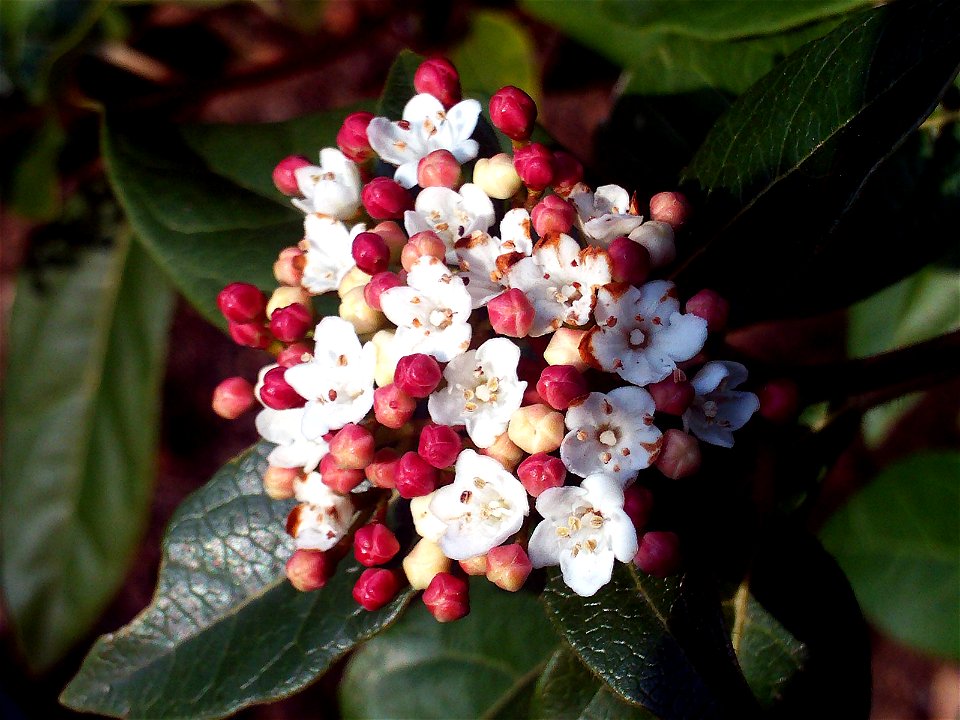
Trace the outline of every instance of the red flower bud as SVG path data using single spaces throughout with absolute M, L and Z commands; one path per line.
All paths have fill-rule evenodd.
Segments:
M 334 458 L 339 466 L 344 469 L 363 470 L 373 459 L 375 451 L 375 441 L 371 432 L 365 428 L 349 422 L 335 434 L 329 444 L 330 455 Z
M 368 568 L 361 574 L 354 587 L 352 594 L 355 601 L 368 611 L 374 611 L 388 604 L 396 595 L 400 587 L 399 581 L 392 571 L 381 568 Z
M 394 383 L 398 388 L 411 397 L 416 398 L 424 398 L 430 395 L 439 384 L 442 378 L 442 371 L 438 362 L 434 357 L 421 353 L 415 353 L 402 357 L 397 363 L 394 378 Z
M 277 339 L 283 342 L 292 342 L 302 339 L 313 326 L 313 317 L 309 310 L 299 303 L 294 304 L 275 310 L 270 317 L 270 330 Z
M 455 462 L 462 448 L 462 442 L 460 437 L 451 426 L 430 424 L 423 428 L 420 435 L 418 445 L 418 453 L 425 461 L 434 467 L 440 469 L 452 466 Z
M 707 321 L 708 331 L 712 333 L 721 332 L 726 328 L 729 315 L 729 303 L 718 293 L 709 289 L 705 289 L 688 299 L 685 308 L 686 313 L 696 315 Z
M 305 157 L 301 155 L 293 155 L 285 158 L 278 163 L 275 167 L 272 174 L 273 182 L 278 191 L 287 196 L 293 197 L 300 196 L 301 194 L 295 175 L 295 171 L 300 168 L 312 165 L 312 163 Z
M 630 518 L 634 526 L 638 532 L 644 528 L 650 516 L 653 506 L 653 494 L 649 489 L 641 485 L 635 483 L 624 490 L 624 511 Z
M 517 543 L 492 548 L 487 555 L 487 579 L 502 589 L 512 592 L 516 592 L 522 587 L 532 570 L 532 564 L 525 550 Z
M 770 422 L 781 424 L 786 423 L 794 419 L 797 413 L 799 404 L 799 395 L 796 383 L 786 378 L 779 378 L 768 381 L 760 391 L 758 396 L 760 403 L 759 414 Z
M 322 457 L 318 468 L 323 484 L 336 492 L 346 495 L 364 480 L 365 476 L 363 470 L 345 469 L 340 467 L 333 455 L 328 453 Z
M 455 67 L 448 59 L 441 57 L 434 57 L 425 61 L 419 66 L 414 75 L 414 87 L 418 93 L 428 93 L 437 98 L 446 109 L 460 101 L 461 97 L 460 77 Z
M 392 429 L 398 429 L 408 422 L 416 409 L 416 400 L 399 388 L 396 383 L 392 383 L 374 390 L 374 411 L 376 419 L 380 424 Z
M 305 356 L 309 359 L 312 355 L 312 348 L 304 342 L 296 342 L 281 350 L 277 357 L 277 363 L 282 367 L 287 368 L 305 362 Z
M 523 141 L 528 139 L 532 133 L 537 115 L 537 106 L 533 99 L 522 90 L 513 86 L 505 86 L 499 90 L 491 97 L 489 105 L 491 120 L 494 126 L 512 140 Z
M 229 333 L 231 337 L 237 344 L 242 346 L 260 349 L 266 349 L 274 340 L 269 330 L 263 326 L 261 322 L 241 323 L 236 323 L 231 321 L 228 324 Z
M 571 204 L 557 195 L 547 195 L 531 210 L 531 219 L 538 236 L 544 237 L 551 233 L 565 233 L 569 231 L 576 219 L 576 210 Z
M 678 429 L 669 429 L 663 434 L 661 451 L 655 462 L 657 468 L 666 476 L 672 479 L 680 479 L 694 474 L 699 470 L 701 463 L 701 452 L 699 444 L 696 438 Z
M 659 382 L 648 385 L 647 389 L 653 397 L 657 411 L 678 416 L 683 414 L 692 402 L 695 396 L 695 390 L 689 381 L 676 382 L 672 375 L 667 378 Z
M 422 597 L 424 603 L 438 622 L 448 622 L 460 619 L 469 613 L 469 586 L 466 580 L 445 572 L 441 572 L 434 576 Z
M 689 218 L 691 211 L 690 203 L 682 193 L 676 192 L 662 192 L 653 196 L 650 201 L 650 219 L 668 223 L 676 230 L 683 226 Z
M 385 271 L 376 273 L 367 284 L 363 286 L 364 299 L 368 306 L 375 310 L 382 311 L 380 297 L 385 290 L 403 285 L 403 283 L 397 274 L 389 271 Z
M 401 263 L 404 269 L 409 272 L 418 259 L 423 256 L 430 256 L 444 261 L 446 253 L 446 246 L 441 238 L 431 231 L 424 231 L 414 235 L 404 246 L 401 252 Z
M 575 185 L 581 182 L 583 178 L 583 165 L 572 155 L 563 151 L 554 151 L 553 176 L 553 186 L 556 193 L 562 197 L 567 197 Z
M 395 486 L 401 497 L 408 499 L 425 495 L 435 490 L 440 478 L 438 470 L 421 457 L 418 453 L 410 451 L 401 456 L 396 466 L 394 476 Z
M 561 459 L 545 453 L 537 453 L 526 458 L 516 469 L 517 476 L 527 492 L 533 497 L 537 497 L 547 489 L 560 487 L 564 484 L 566 476 L 566 469 Z
M 644 283 L 650 271 L 650 258 L 649 251 L 643 246 L 625 237 L 621 236 L 614 239 L 607 248 L 611 266 L 611 276 L 614 281 L 636 285 Z
M 335 569 L 335 565 L 324 551 L 299 549 L 295 551 L 286 564 L 286 574 L 289 581 L 297 590 L 307 592 L 319 589 L 323 587 Z
M 260 400 L 268 407 L 277 410 L 296 408 L 305 406 L 306 399 L 299 395 L 285 380 L 285 367 L 275 367 L 268 371 L 264 376 L 262 385 L 259 391 Z
M 514 166 L 522 181 L 532 190 L 541 191 L 551 184 L 554 174 L 553 161 L 553 153 L 546 147 L 538 143 L 531 143 L 524 147 L 516 149 L 514 156 Z
M 494 331 L 502 335 L 513 337 L 524 337 L 529 333 L 534 321 L 535 310 L 532 304 L 523 291 L 518 288 L 512 288 L 491 299 L 487 304 L 488 315 Z
M 217 415 L 226 419 L 235 419 L 251 408 L 255 400 L 253 385 L 243 377 L 231 377 L 222 381 L 214 390 L 212 404 L 213 410 Z
M 352 246 L 352 256 L 358 268 L 365 273 L 371 275 L 386 271 L 389 265 L 390 257 L 390 250 L 383 238 L 374 232 L 364 232 L 359 234 L 354 238 Z
M 367 128 L 374 115 L 368 112 L 360 111 L 349 114 L 345 119 L 337 134 L 336 141 L 338 146 L 345 156 L 356 163 L 363 163 L 375 155 L 370 145 L 367 134 Z
M 544 368 L 537 383 L 537 392 L 546 403 L 556 410 L 566 410 L 576 400 L 588 394 L 589 390 L 585 377 L 577 369 L 569 365 L 555 365 Z
M 646 532 L 640 540 L 638 552 L 634 559 L 634 563 L 644 572 L 657 577 L 666 577 L 676 573 L 681 564 L 681 557 L 679 547 L 679 539 L 675 532 L 664 531 Z
M 397 465 L 400 457 L 396 450 L 389 448 L 383 448 L 376 452 L 371 463 L 365 468 L 365 476 L 370 482 L 380 488 L 391 489 L 395 488 L 395 474 Z
M 234 282 L 223 288 L 218 295 L 217 301 L 219 309 L 227 320 L 236 323 L 248 323 L 262 318 L 266 307 L 267 299 L 264 293 L 257 287 L 248 283 Z
M 371 523 L 360 528 L 356 533 L 354 539 L 354 554 L 358 562 L 365 566 L 370 567 L 384 564 L 390 561 L 400 550 L 400 545 L 394 533 L 385 525 L 381 523 Z
M 402 218 L 405 211 L 413 208 L 413 204 L 409 194 L 405 189 L 392 179 L 385 177 L 376 177 L 365 185 L 361 193 L 362 203 L 370 216 L 379 220 Z
M 418 164 L 417 175 L 418 185 L 423 188 L 430 187 L 439 187 L 454 188 L 458 185 L 461 173 L 460 165 L 450 151 L 443 149 L 438 149 L 421 158 Z

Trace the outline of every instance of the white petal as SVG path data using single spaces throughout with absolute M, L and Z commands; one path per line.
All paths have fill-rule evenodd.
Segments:
M 560 543 L 556 531 L 556 525 L 548 520 L 544 520 L 535 527 L 528 541 L 527 553 L 533 567 L 540 568 L 559 564 L 560 558 Z
M 590 597 L 611 580 L 614 558 L 614 551 L 607 549 L 594 552 L 581 551 L 574 556 L 567 548 L 560 552 L 560 566 L 564 581 L 574 592 L 583 597 Z

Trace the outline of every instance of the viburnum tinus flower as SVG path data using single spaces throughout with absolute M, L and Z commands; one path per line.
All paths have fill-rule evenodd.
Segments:
M 427 231 L 435 232 L 444 242 L 447 250 L 446 262 L 453 264 L 458 261 L 454 246 L 459 239 L 473 235 L 477 231 L 486 232 L 495 221 L 495 214 L 491 199 L 477 186 L 469 183 L 462 186 L 459 192 L 445 187 L 432 187 L 423 189 L 418 195 L 413 211 L 406 211 L 404 215 L 405 229 L 411 237 L 420 232 Z
M 585 238 L 591 244 L 607 247 L 614 238 L 621 236 L 627 236 L 643 223 L 643 218 L 635 213 L 631 212 L 631 204 L 629 195 L 625 189 L 616 185 L 607 185 L 599 187 L 595 192 L 591 192 L 587 186 L 579 184 L 572 191 L 569 198 L 577 209 L 578 224 Z
M 347 533 L 353 514 L 353 504 L 350 498 L 336 493 L 323 484 L 320 474 L 315 472 L 309 474 L 297 490 L 297 497 L 305 499 L 291 511 L 287 521 L 287 532 L 294 537 L 296 548 L 301 549 L 329 550 Z
M 740 363 L 728 361 L 713 361 L 705 364 L 691 381 L 696 393 L 693 403 L 683 415 L 684 427 L 702 441 L 723 447 L 734 447 L 733 431 L 740 429 L 760 407 L 759 398 L 753 393 L 734 389 L 746 381 L 748 376 L 747 368 Z
M 281 410 L 265 408 L 259 412 L 255 420 L 257 432 L 267 441 L 276 444 L 267 457 L 269 465 L 287 468 L 296 468 L 300 467 L 309 472 L 317 467 L 322 457 L 329 452 L 329 446 L 322 437 L 309 438 L 303 433 L 302 426 L 305 409 L 301 407 Z
M 314 213 L 306 216 L 304 225 L 307 250 L 302 282 L 303 286 L 313 293 L 319 294 L 338 289 L 345 276 L 355 265 L 352 250 L 354 237 L 365 231 L 365 224 L 358 224 L 348 229 L 344 223 L 328 216 Z
M 306 213 L 317 213 L 341 220 L 349 220 L 355 216 L 360 206 L 361 177 L 358 169 L 354 162 L 348 159 L 338 149 L 326 148 L 320 151 L 320 166 L 310 165 L 296 169 L 294 173 L 302 198 L 293 198 L 293 204 Z
M 500 237 L 491 236 L 484 232 L 477 231 L 468 237 L 463 238 L 456 243 L 455 250 L 461 272 L 472 300 L 474 309 L 481 307 L 504 290 L 503 270 L 498 263 L 499 257 L 516 254 L 529 256 L 532 252 L 531 225 L 529 213 L 520 207 L 507 212 L 500 224 Z

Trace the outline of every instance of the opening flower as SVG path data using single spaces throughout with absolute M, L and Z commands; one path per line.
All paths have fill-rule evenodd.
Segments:
M 590 244 L 607 247 L 614 238 L 628 235 L 643 223 L 643 218 L 632 211 L 630 197 L 625 189 L 617 185 L 603 185 L 592 193 L 586 185 L 578 184 L 571 193 L 570 198 L 577 210 L 578 224 L 584 237 Z
M 355 216 L 360 206 L 361 178 L 357 166 L 337 149 L 327 148 L 320 151 L 320 166 L 309 165 L 295 170 L 294 175 L 302 198 L 295 198 L 291 201 L 296 207 L 309 214 L 318 213 L 342 220 L 347 220 Z
M 472 300 L 474 309 L 481 307 L 504 290 L 506 285 L 498 258 L 516 253 L 529 256 L 533 248 L 531 236 L 531 223 L 529 213 L 520 207 L 507 212 L 500 224 L 500 239 L 478 231 L 456 242 L 455 250 L 462 276 L 465 281 Z
M 287 531 L 295 540 L 295 544 L 298 549 L 328 550 L 343 538 L 349 528 L 353 513 L 353 503 L 349 497 L 338 494 L 323 484 L 320 473 L 312 472 L 303 481 L 296 484 L 297 498 L 306 500 L 293 509 L 287 519 Z
M 743 427 L 760 405 L 758 397 L 752 392 L 733 390 L 747 380 L 748 374 L 746 367 L 740 363 L 729 361 L 713 361 L 705 364 L 691 381 L 696 393 L 693 403 L 683 415 L 684 428 L 704 442 L 729 448 L 734 446 L 733 432 Z
M 345 224 L 331 217 L 314 213 L 307 216 L 304 223 L 306 245 L 306 262 L 303 273 L 302 285 L 314 294 L 319 294 L 338 289 L 345 276 L 355 265 L 352 248 L 354 238 L 365 230 L 365 224 L 358 224 L 349 229 Z
M 278 410 L 263 408 L 255 419 L 256 429 L 262 438 L 277 445 L 269 454 L 267 460 L 270 465 L 285 468 L 303 468 L 308 472 L 316 469 L 322 457 L 329 452 L 329 445 L 322 437 L 308 438 L 302 431 L 303 419 L 305 408 Z
M 422 231 L 432 231 L 442 239 L 447 249 L 445 260 L 451 264 L 457 264 L 457 255 L 454 249 L 456 242 L 462 238 L 472 236 L 476 231 L 485 232 L 494 224 L 495 214 L 491 199 L 477 186 L 469 183 L 462 186 L 459 192 L 445 187 L 432 187 L 423 189 L 417 197 L 413 211 L 406 211 L 404 215 L 404 224 L 407 232 L 411 237 Z

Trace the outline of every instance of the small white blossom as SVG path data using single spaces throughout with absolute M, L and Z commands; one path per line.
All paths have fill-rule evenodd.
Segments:
M 648 252 L 652 268 L 660 268 L 670 264 L 676 257 L 675 235 L 672 226 L 666 222 L 650 220 L 644 223 L 631 232 L 629 238 L 646 248 Z
M 302 396 L 307 399 L 302 426 L 304 436 L 315 439 L 332 430 L 340 429 L 348 423 L 359 423 L 373 407 L 374 380 L 376 353 L 371 342 L 362 346 L 353 326 L 348 322 L 336 316 L 329 316 L 322 319 L 315 329 L 314 338 L 316 342 L 313 359 L 288 368 L 285 374 L 286 381 Z
M 287 530 L 295 538 L 296 549 L 305 549 L 325 551 L 333 547 L 344 537 L 350 526 L 354 510 L 352 500 L 333 491 L 323 484 L 319 473 L 314 472 L 309 474 L 305 480 L 299 483 L 297 496 L 310 499 L 292 509 L 287 521 Z
M 500 239 L 479 231 L 456 242 L 455 250 L 461 272 L 472 300 L 472 307 L 476 309 L 485 305 L 489 300 L 503 292 L 506 286 L 503 275 L 509 264 L 502 264 L 512 255 L 521 255 L 528 256 L 532 253 L 531 223 L 529 215 L 526 210 L 519 208 L 507 212 L 500 224 Z
M 462 279 L 451 274 L 449 268 L 437 258 L 425 256 L 419 258 L 408 273 L 406 286 L 392 287 L 381 294 L 381 304 L 384 314 L 398 327 L 393 343 L 393 349 L 400 356 L 416 353 L 430 354 L 441 362 L 448 362 L 468 349 L 472 335 L 469 319 L 471 308 L 471 299 Z
M 459 192 L 445 187 L 431 187 L 421 190 L 417 197 L 414 211 L 405 211 L 404 220 L 405 228 L 409 236 L 425 231 L 434 231 L 447 247 L 446 263 L 457 264 L 457 257 L 454 247 L 459 239 L 472 236 L 477 231 L 486 232 L 495 222 L 495 212 L 490 198 L 476 185 L 467 183 L 460 188 Z
M 430 504 L 437 491 L 410 499 L 410 511 L 416 532 L 421 537 L 435 543 L 439 543 L 440 539 L 448 526 L 436 516 L 430 509 Z
M 533 567 L 538 568 L 559 564 L 564 581 L 578 595 L 589 597 L 611 580 L 614 559 L 629 563 L 638 551 L 637 533 L 630 519 L 623 510 L 624 495 L 619 482 L 609 475 L 599 473 L 588 476 L 579 487 L 562 487 L 546 489 L 536 500 L 536 510 L 545 518 L 534 530 L 528 543 L 528 554 Z
M 255 422 L 257 430 L 264 439 L 277 445 L 269 454 L 267 460 L 270 465 L 286 468 L 297 468 L 302 467 L 308 472 L 315 469 L 324 455 L 329 452 L 329 445 L 322 437 L 308 438 L 303 434 L 302 427 L 305 408 L 298 408 L 279 410 L 264 408 L 257 416 Z
M 307 214 L 318 213 L 342 220 L 353 218 L 359 209 L 361 201 L 361 178 L 357 166 L 337 149 L 327 148 L 320 151 L 320 166 L 304 166 L 293 172 L 303 198 L 293 198 L 292 203 Z
M 748 375 L 746 367 L 739 363 L 728 361 L 712 361 L 703 366 L 691 382 L 696 392 L 695 400 L 683 415 L 684 428 L 705 442 L 723 447 L 734 447 L 733 431 L 740 429 L 760 407 L 758 396 L 750 392 L 733 390 L 747 380 Z
M 455 468 L 455 479 L 452 484 L 435 491 L 429 510 L 447 526 L 439 542 L 445 555 L 454 560 L 463 560 L 484 554 L 518 531 L 529 512 L 529 503 L 523 485 L 497 461 L 469 449 L 459 455 Z
M 554 234 L 540 240 L 534 248 L 532 256 L 521 259 L 504 272 L 509 286 L 523 291 L 535 309 L 534 322 L 529 334 L 535 337 L 554 331 L 564 324 L 583 325 L 589 321 L 597 290 L 611 281 L 609 258 L 604 250 L 594 247 L 581 248 L 575 240 L 566 234 Z
M 435 150 L 442 149 L 449 150 L 460 164 L 477 157 L 479 144 L 471 138 L 481 111 L 480 103 L 470 99 L 461 101 L 446 111 L 439 100 L 430 94 L 423 93 L 415 96 L 406 104 L 403 113 L 403 120 L 395 122 L 383 117 L 374 117 L 368 126 L 367 135 L 371 146 L 384 161 L 398 166 L 394 178 L 399 184 L 408 189 L 417 184 L 417 167 L 419 160 Z
M 578 214 L 578 224 L 584 237 L 590 244 L 607 247 L 614 238 L 621 236 L 627 236 L 642 224 L 644 218 L 634 213 L 629 195 L 625 189 L 616 185 L 607 185 L 597 188 L 596 192 L 590 192 L 589 188 L 581 183 L 574 187 L 569 199 L 573 202 Z
M 564 418 L 569 431 L 561 443 L 560 453 L 562 461 L 571 472 L 582 477 L 601 472 L 614 477 L 623 487 L 633 480 L 639 471 L 650 466 L 660 452 L 662 442 L 661 431 L 653 424 L 655 404 L 650 394 L 642 388 L 624 386 L 605 394 L 593 392 L 580 401 L 570 406 Z
M 348 230 L 345 224 L 331 217 L 314 213 L 306 216 L 304 224 L 306 241 L 308 246 L 305 255 L 306 261 L 301 285 L 316 295 L 338 289 L 345 276 L 355 265 L 352 253 L 353 240 L 359 234 L 365 231 L 365 224 L 357 224 Z
M 500 224 L 500 239 L 501 253 L 518 253 L 529 256 L 534 248 L 531 234 L 532 222 L 529 214 L 524 208 L 516 208 L 508 211 L 504 216 Z
M 507 429 L 511 416 L 520 407 L 527 382 L 518 380 L 517 369 L 520 357 L 520 348 L 507 338 L 495 338 L 485 342 L 475 351 L 470 351 L 452 359 L 444 370 L 445 388 L 430 395 L 427 407 L 434 422 L 446 425 L 465 425 L 468 435 L 477 446 L 483 448 L 490 447 Z

